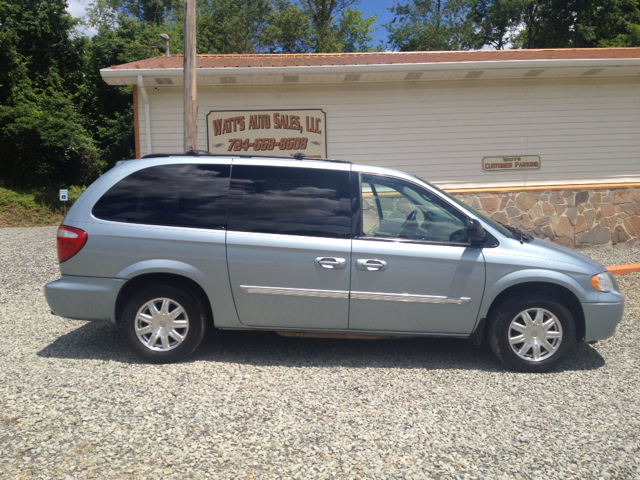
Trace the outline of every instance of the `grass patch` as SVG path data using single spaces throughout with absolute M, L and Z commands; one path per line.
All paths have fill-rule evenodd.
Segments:
M 0 187 L 0 227 L 27 227 L 60 225 L 63 217 L 63 206 L 58 197 L 58 188 L 50 187 L 35 189 L 19 189 L 4 187 Z M 70 199 L 67 203 L 67 210 L 86 188 L 73 186 L 68 188 Z

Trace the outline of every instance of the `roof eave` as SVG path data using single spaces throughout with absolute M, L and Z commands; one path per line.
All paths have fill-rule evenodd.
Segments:
M 480 70 L 544 68 L 549 69 L 572 68 L 619 67 L 640 67 L 640 58 L 595 58 L 593 59 L 551 59 L 455 62 L 378 64 L 298 66 L 234 67 L 219 67 L 215 68 L 199 67 L 196 72 L 197 77 L 223 77 L 227 76 L 296 75 L 323 74 L 416 72 L 446 70 L 465 71 Z M 138 77 L 158 76 L 174 78 L 183 76 L 183 68 L 120 69 L 106 68 L 100 70 L 101 77 L 108 83 L 115 84 L 138 84 Z

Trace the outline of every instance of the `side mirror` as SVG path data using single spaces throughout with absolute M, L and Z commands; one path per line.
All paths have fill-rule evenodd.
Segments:
M 472 246 L 480 246 L 484 244 L 487 238 L 487 235 L 479 221 L 475 219 L 469 218 L 466 225 L 467 236 Z

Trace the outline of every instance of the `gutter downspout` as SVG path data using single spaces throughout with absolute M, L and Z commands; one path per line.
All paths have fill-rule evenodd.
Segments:
M 152 153 L 151 138 L 150 112 L 149 100 L 147 94 L 144 84 L 143 77 L 142 75 L 138 75 L 138 86 L 143 97 L 144 104 L 145 110 L 145 119 L 146 141 L 146 153 L 147 155 Z

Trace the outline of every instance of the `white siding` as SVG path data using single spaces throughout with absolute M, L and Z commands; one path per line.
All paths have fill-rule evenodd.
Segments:
M 368 164 L 391 167 L 410 172 L 447 188 L 506 186 L 521 186 L 525 180 L 523 172 L 483 172 L 480 159 L 487 156 L 540 155 L 542 169 L 526 171 L 526 185 L 640 182 L 640 77 L 562 79 L 484 80 L 439 82 L 287 85 L 221 86 L 198 85 L 198 141 L 200 149 L 207 149 L 205 115 L 211 110 L 321 108 L 326 112 L 328 156 Z M 151 109 L 153 152 L 176 153 L 182 151 L 182 87 L 158 87 L 147 88 Z M 141 153 L 146 153 L 143 103 L 139 97 L 139 109 Z

